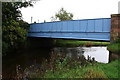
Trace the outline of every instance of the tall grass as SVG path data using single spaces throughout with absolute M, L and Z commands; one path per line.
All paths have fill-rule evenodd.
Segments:
M 34 71 L 29 73 L 28 77 L 31 78 L 90 78 L 88 79 L 97 78 L 106 78 L 104 79 L 113 78 L 118 78 L 118 61 L 120 61 L 120 60 L 117 60 L 107 64 L 99 63 L 92 61 L 84 60 L 86 59 L 82 56 L 76 59 L 77 58 L 69 58 L 64 55 L 59 55 L 55 53 L 52 53 L 51 58 L 48 60 L 44 60 L 40 67 L 35 70 L 35 69 L 34 67 Z

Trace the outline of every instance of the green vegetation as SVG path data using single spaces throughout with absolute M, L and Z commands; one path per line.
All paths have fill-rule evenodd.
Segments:
M 117 60 L 107 64 L 99 63 L 94 62 L 96 61 L 88 61 L 82 56 L 81 55 L 79 59 L 72 59 L 68 58 L 63 55 L 52 54 L 50 59 L 48 60 L 43 60 L 43 62 L 40 67 L 38 67 L 36 68 L 33 64 L 30 68 L 26 68 L 24 71 L 20 71 L 25 73 L 29 74 L 27 75 L 22 74 L 30 78 L 118 78 L 118 71 L 119 65 L 120 63 L 118 63 L 120 60 Z M 7 55 L 10 53 L 15 53 L 12 51 L 17 51 L 18 49 L 22 49 L 25 45 L 26 40 L 26 36 L 27 30 L 29 27 L 28 23 L 23 21 L 21 18 L 22 17 L 21 13 L 19 9 L 23 7 L 33 6 L 32 5 L 30 2 L 15 2 L 13 3 L 2 3 L 2 13 L 3 11 L 2 17 L 3 21 L 2 25 L 3 35 L 2 37 L 3 41 L 2 43 L 3 47 L 3 55 Z M 68 47 L 81 46 L 102 46 L 107 45 L 110 43 L 108 42 L 87 41 L 71 40 L 66 40 L 58 39 L 54 41 L 54 44 L 58 46 L 65 47 L 70 46 Z M 68 20 L 72 20 L 73 16 L 71 13 L 67 13 L 63 8 L 55 15 L 60 21 Z M 120 51 L 120 49 L 117 47 L 120 46 L 119 39 L 115 44 L 111 44 L 108 47 L 109 50 L 117 52 Z M 21 74 L 20 75 L 21 77 Z M 18 78 L 18 75 L 17 76 Z
M 85 41 L 73 40 L 69 40 L 57 39 L 54 44 L 57 46 L 64 47 L 71 47 L 84 46 L 105 46 L 110 44 L 110 42 L 106 42 L 92 41 Z
M 119 60 L 116 60 L 109 63 L 108 64 L 96 63 L 98 67 L 100 67 L 107 76 L 109 78 L 119 78 L 119 72 L 120 64 L 119 66 L 120 62 L 120 58 Z
M 44 76 L 44 78 L 107 78 L 107 77 L 103 71 L 102 70 L 102 69 L 92 66 L 82 67 L 78 66 L 80 67 L 78 67 L 74 69 L 75 68 L 71 69 L 67 68 L 62 68 L 59 70 L 54 71 L 54 72 L 49 70 L 49 71 L 46 72 Z
M 113 43 L 115 44 L 110 44 L 108 47 L 108 49 L 109 51 L 117 53 L 120 52 L 120 43 Z
M 2 49 L 3 56 L 8 54 L 11 53 L 15 53 L 13 52 L 18 50 L 16 49 L 23 48 L 26 40 L 27 29 L 29 28 L 29 24 L 28 23 L 23 21 L 22 19 L 22 15 L 20 9 L 21 8 L 23 7 L 34 6 L 30 3 L 32 2 L 15 2 L 7 3 L 9 2 L 6 2 L 2 3 L 2 32 L 3 36 L 2 37 L 3 41 L 2 39 L 2 45 L 3 49 L 2 47 L 3 51 Z
M 100 63 L 96 63 L 93 65 L 89 64 L 86 66 L 80 67 L 82 66 L 77 65 L 77 68 L 75 65 L 73 69 L 72 67 L 71 69 L 66 67 L 58 69 L 58 70 L 53 71 L 49 70 L 45 73 L 44 78 L 118 78 L 118 60 L 117 60 L 115 61 L 114 61 L 110 63 L 106 64 Z
M 108 50 L 115 53 L 119 53 L 120 51 L 120 38 L 118 39 L 113 43 L 109 45 L 108 46 Z
M 59 19 L 61 21 L 69 20 L 73 20 L 72 17 L 73 19 L 73 14 L 71 13 L 69 13 L 65 10 L 63 9 L 65 8 L 61 8 L 58 12 L 59 13 L 56 13 L 54 17 L 51 17 L 52 21 Z
M 120 62 L 119 64 L 120 59 L 106 64 L 102 63 L 100 63 L 90 60 L 89 61 L 84 59 L 82 55 L 79 59 L 68 58 L 64 56 L 55 54 L 52 54 L 50 61 L 44 60 L 44 62 L 42 64 L 41 68 L 39 69 L 34 70 L 34 75 L 33 72 L 29 73 L 29 78 L 103 78 L 107 79 L 112 78 L 119 78 L 118 74 L 119 72 L 119 66 Z M 35 69 L 34 67 L 33 69 Z

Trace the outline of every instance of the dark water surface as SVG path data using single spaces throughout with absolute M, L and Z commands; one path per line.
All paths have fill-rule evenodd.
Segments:
M 35 50 L 31 49 L 18 52 L 15 54 L 8 55 L 4 57 L 3 58 L 3 63 L 2 67 L 3 71 L 2 70 L 3 76 L 4 77 L 5 75 L 5 77 L 9 75 L 10 76 L 16 75 L 16 66 L 20 65 L 20 66 L 22 70 L 20 71 L 22 71 L 27 67 L 31 66 L 32 65 L 37 65 L 39 67 L 41 63 L 43 60 L 43 59 L 47 58 L 45 59 L 49 58 L 50 54 L 49 56 L 49 52 L 52 50 L 49 48 L 42 48 L 38 49 L 33 49 Z

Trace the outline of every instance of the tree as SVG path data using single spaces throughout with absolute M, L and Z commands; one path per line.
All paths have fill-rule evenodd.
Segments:
M 19 48 L 23 45 L 26 39 L 27 30 L 29 26 L 28 23 L 23 21 L 21 17 L 22 17 L 21 11 L 19 9 L 23 7 L 33 6 L 31 2 L 15 2 L 7 3 L 9 2 L 5 2 L 3 3 L 2 4 L 2 49 L 3 55 L 5 55 L 11 52 L 12 51 L 14 51 Z
M 59 19 L 61 21 L 69 20 L 73 20 L 72 17 L 73 19 L 73 14 L 72 13 L 68 13 L 68 12 L 63 9 L 65 8 L 61 8 L 59 12 L 58 10 L 58 13 L 55 14 L 56 19 Z

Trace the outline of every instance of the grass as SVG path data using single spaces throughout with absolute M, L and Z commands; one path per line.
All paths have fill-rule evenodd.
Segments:
M 109 79 L 114 78 L 119 78 L 120 75 L 117 74 L 119 74 L 119 70 L 120 64 L 119 66 L 120 62 L 120 58 L 119 60 L 116 60 L 106 64 L 102 63 L 84 63 L 86 64 L 85 66 L 81 66 L 81 64 L 77 65 L 76 65 L 78 62 L 71 65 L 67 64 L 69 65 L 62 67 L 59 65 L 55 66 L 58 68 L 55 70 L 47 70 L 44 74 L 44 78 L 105 78 Z M 111 44 L 108 42 L 103 42 L 91 41 L 87 41 L 71 40 L 58 40 L 56 41 L 57 45 L 66 47 L 69 46 L 69 47 L 72 46 L 92 46 L 90 45 L 95 46 L 102 46 L 106 45 L 104 46 L 108 45 L 108 49 L 113 52 L 117 52 L 120 51 L 119 45 L 120 47 L 120 43 L 119 41 L 115 42 L 117 43 Z M 75 66 L 71 68 L 67 66 L 71 66 L 73 65 Z M 63 65 L 62 63 L 61 65 Z
M 55 72 L 51 71 L 47 71 L 44 76 L 44 78 L 118 78 L 118 60 L 111 63 L 106 64 L 98 63 L 96 63 L 98 64 L 93 66 L 89 65 L 85 67 L 78 67 L 74 69 L 64 68 L 63 68 L 59 70 L 53 71 Z
M 114 43 L 109 45 L 108 46 L 108 50 L 112 52 L 116 53 L 120 52 L 120 43 Z
M 108 47 L 108 50 L 114 53 L 119 53 L 120 51 L 120 38 L 118 38 L 118 39 L 109 45 L 108 45 L 107 49 Z
M 34 75 L 33 72 L 29 73 L 29 78 L 36 78 L 34 79 L 43 78 L 52 78 L 50 79 L 57 78 L 105 78 L 103 79 L 108 80 L 112 78 L 119 78 L 120 75 L 118 75 L 120 70 L 119 71 L 120 63 L 120 59 L 118 60 L 116 60 L 106 64 L 102 63 L 92 62 L 90 62 L 86 60 L 79 60 L 71 59 L 64 57 L 64 55 L 60 56 L 62 55 L 51 54 L 51 59 L 49 61 L 43 60 L 46 61 L 41 64 L 42 65 L 41 68 L 34 71 Z M 79 46 L 98 46 L 109 45 L 108 48 L 109 49 L 116 51 L 119 51 L 118 45 L 119 47 L 120 43 L 118 43 L 110 44 L 109 42 L 105 42 L 89 41 L 84 41 L 74 40 L 76 41 L 72 40 L 63 40 L 59 39 L 57 40 L 56 40 L 55 44 L 59 45 L 57 46 L 65 47 L 70 46 L 68 47 Z
M 118 60 L 116 60 L 106 64 L 102 63 L 100 63 L 92 61 L 93 62 L 85 60 L 84 60 L 80 58 L 78 59 L 73 59 L 62 56 L 55 54 L 54 55 L 52 54 L 50 61 L 46 62 L 46 61 L 42 63 L 43 68 L 39 70 L 37 70 L 37 72 L 33 74 L 33 72 L 29 74 L 29 76 L 27 77 L 34 78 L 105 78 L 105 80 L 107 79 L 114 78 L 119 78 L 118 73 L 119 73 L 120 59 Z M 40 72 L 42 71 L 44 70 L 44 72 Z
M 94 41 L 86 41 L 72 40 L 67 40 L 60 39 L 56 40 L 56 43 L 54 43 L 58 46 L 63 47 L 72 47 L 85 46 L 105 46 L 110 44 L 110 42 L 106 42 Z
M 108 78 L 119 78 L 119 74 L 118 76 L 119 72 L 120 64 L 119 66 L 120 62 L 120 58 L 119 60 L 111 61 L 113 62 L 106 64 L 98 63 L 96 64 L 100 67 L 98 68 L 101 68 L 103 72 L 107 75 Z
M 101 71 L 103 70 L 96 67 L 90 66 L 86 66 L 88 67 L 78 67 L 74 69 L 73 67 L 73 69 L 63 68 L 65 69 L 61 68 L 61 70 L 57 70 L 53 72 L 54 71 L 47 71 L 44 76 L 44 78 L 107 78 L 107 77 L 103 71 Z
M 48 71 L 44 74 L 44 78 L 118 78 L 119 77 L 118 74 L 119 73 L 118 70 L 118 60 L 114 61 L 110 63 L 106 64 L 100 63 L 95 63 L 95 65 L 89 65 L 82 67 L 78 66 L 77 68 L 72 68 L 70 69 L 66 67 L 64 68 L 60 68 L 62 69 L 54 71 L 50 70 Z

